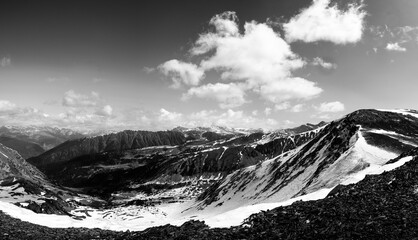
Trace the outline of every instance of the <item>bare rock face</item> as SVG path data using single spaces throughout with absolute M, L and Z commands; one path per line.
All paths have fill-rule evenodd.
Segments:
M 29 179 L 44 179 L 44 174 L 27 162 L 20 156 L 18 152 L 1 144 L 0 145 L 0 180 L 9 177 L 21 177 Z

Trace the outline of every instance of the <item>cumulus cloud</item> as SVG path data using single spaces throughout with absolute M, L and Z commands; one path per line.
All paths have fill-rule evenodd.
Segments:
M 291 105 L 290 104 L 289 102 L 283 102 L 275 105 L 275 110 L 278 111 L 285 110 L 289 109 Z
M 208 33 L 200 36 L 191 52 L 192 54 L 199 55 L 209 53 L 214 53 L 201 62 L 201 67 L 206 70 L 210 70 L 214 69 L 223 72 L 221 76 L 223 80 L 247 81 L 251 86 L 255 86 L 284 78 L 289 76 L 293 70 L 303 67 L 305 63 L 302 59 L 292 52 L 289 45 L 265 23 L 257 23 L 253 21 L 245 23 L 243 34 L 226 35 L 222 32 Z M 221 21 L 228 21 L 238 28 L 237 22 L 227 19 Z M 218 15 L 215 17 L 221 17 L 224 15 Z
M 278 122 L 276 120 L 268 118 L 258 118 L 253 114 L 247 115 L 244 111 L 240 110 L 235 111 L 229 108 L 227 111 L 221 112 L 214 110 L 204 110 L 199 112 L 193 113 L 186 117 L 185 123 L 187 127 L 206 126 L 216 125 L 223 126 L 233 127 L 238 128 L 255 128 L 276 129 L 280 127 Z
M 319 57 L 315 57 L 312 62 L 312 65 L 317 66 L 321 66 L 323 68 L 328 69 L 328 70 L 337 68 L 337 65 L 335 64 L 324 61 L 323 59 Z
M 62 101 L 63 106 L 72 107 L 90 107 L 97 106 L 101 101 L 100 97 L 98 93 L 93 91 L 88 95 L 80 94 L 76 93 L 74 90 L 70 90 L 66 92 L 65 91 L 64 97 Z
M 362 1 L 360 4 L 349 4 L 347 10 L 340 10 L 336 4 L 331 5 L 331 0 L 313 0 L 312 5 L 307 8 L 302 10 L 299 14 L 290 19 L 287 23 L 283 24 L 286 40 L 290 42 L 301 41 L 305 42 L 328 41 L 338 44 L 342 44 L 355 43 L 361 40 L 364 28 L 364 20 L 366 13 L 363 9 L 364 5 Z
M 113 108 L 109 105 L 85 108 L 81 107 L 66 107 L 64 112 L 57 114 L 50 114 L 36 108 L 23 106 L 20 106 L 7 100 L 0 100 L 0 125 L 7 125 L 26 126 L 30 125 L 49 126 L 61 127 L 75 129 L 82 131 L 87 130 L 92 130 L 101 129 L 118 126 L 117 119 L 113 119 Z
M 226 12 L 216 15 L 209 21 L 210 25 L 214 26 L 216 30 L 217 33 L 223 36 L 236 36 L 239 34 L 239 30 L 238 25 L 235 23 L 238 22 L 238 17 L 237 17 L 235 12 L 230 11 L 226 11 Z
M 209 23 L 213 30 L 200 35 L 190 51 L 192 56 L 203 56 L 198 68 L 204 71 L 214 70 L 219 73 L 222 81 L 227 83 L 209 83 L 205 85 L 192 87 L 183 95 L 183 99 L 194 97 L 214 99 L 220 103 L 220 108 L 231 108 L 240 106 L 249 101 L 245 100 L 246 93 L 250 91 L 260 95 L 262 99 L 276 103 L 298 99 L 306 100 L 318 96 L 323 91 L 314 82 L 301 78 L 294 78 L 292 73 L 306 64 L 304 60 L 292 51 L 288 43 L 266 23 L 245 22 L 243 32 L 239 32 L 238 18 L 234 12 L 227 12 L 214 16 Z M 199 80 L 193 83 L 199 84 Z
M 114 118 L 113 114 L 114 110 L 111 105 L 105 103 L 105 100 L 101 98 L 100 93 L 93 91 L 88 94 L 77 93 L 73 90 L 68 90 L 70 91 L 65 92 L 62 101 L 62 105 L 66 107 L 65 112 L 60 113 L 56 116 L 50 116 L 59 124 L 74 127 L 75 124 L 81 124 L 86 125 L 83 127 L 102 127 L 107 124 L 110 119 Z
M 204 71 L 200 69 L 197 65 L 190 63 L 183 62 L 176 59 L 173 59 L 161 64 L 158 68 L 163 74 L 170 78 L 173 82 L 172 87 L 175 88 L 179 88 L 183 84 L 190 86 L 194 86 L 198 85 L 201 80 L 204 76 Z
M 304 106 L 306 105 L 303 104 L 298 104 L 294 105 L 291 109 L 290 107 L 290 111 L 295 113 L 302 112 L 304 110 Z
M 160 114 L 158 118 L 161 121 L 167 121 L 174 122 L 178 121 L 182 118 L 182 114 L 180 113 L 175 112 L 171 112 L 163 108 L 160 109 Z
M 47 115 L 43 113 L 39 110 L 35 108 L 29 107 L 23 107 L 16 104 L 7 100 L 0 100 L 0 125 L 28 125 L 28 124 L 32 125 L 40 123 L 44 123 L 45 124 L 44 120 Z
M 325 102 L 320 104 L 319 106 L 315 107 L 318 112 L 323 113 L 332 113 L 341 112 L 345 110 L 345 108 L 344 104 L 338 101 L 334 101 L 336 102 Z
M 272 109 L 268 107 L 266 109 L 265 107 L 264 114 L 267 116 L 271 115 L 272 111 Z
M 400 46 L 399 43 L 395 42 L 397 43 L 389 43 L 387 44 L 385 49 L 389 51 L 393 51 L 404 52 L 408 49 L 405 48 Z
M 183 95 L 182 99 L 187 100 L 194 96 L 201 98 L 213 99 L 219 102 L 219 106 L 222 108 L 232 108 L 240 106 L 246 102 L 244 97 L 245 93 L 242 87 L 237 84 L 233 83 L 226 84 L 222 83 L 217 83 L 213 84 L 208 84 L 197 87 L 192 87 L 194 88 L 189 89 L 187 93 Z
M 2 67 L 6 67 L 11 66 L 11 58 L 7 57 L 3 57 L 0 62 L 0 66 Z
M 17 108 L 16 104 L 13 103 L 7 100 L 0 100 L 0 113 L 3 112 L 7 112 L 15 110 Z
M 97 115 L 104 116 L 111 116 L 113 112 L 113 108 L 109 105 L 106 105 L 102 108 L 101 108 L 97 111 L 96 112 Z
M 302 78 L 287 78 L 280 81 L 273 81 L 260 87 L 260 93 L 261 97 L 271 102 L 276 103 L 281 103 L 289 101 L 295 99 L 299 99 L 308 100 L 313 98 L 319 95 L 323 90 L 315 85 L 317 84 Z

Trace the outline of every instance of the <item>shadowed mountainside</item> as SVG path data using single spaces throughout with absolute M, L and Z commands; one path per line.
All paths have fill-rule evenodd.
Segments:
M 37 144 L 5 136 L 0 136 L 0 143 L 7 147 L 12 148 L 18 152 L 23 158 L 28 159 L 28 158 L 37 156 L 45 152 L 45 151 L 42 147 Z

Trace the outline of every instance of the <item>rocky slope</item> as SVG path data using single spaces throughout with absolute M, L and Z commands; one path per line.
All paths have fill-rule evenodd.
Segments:
M 376 171 L 388 161 L 403 152 L 418 146 L 418 115 L 411 111 L 396 112 L 372 110 L 359 110 L 347 116 L 324 127 L 318 134 L 305 144 L 297 148 L 272 159 L 253 166 L 237 170 L 212 186 L 198 198 L 202 201 L 196 207 L 205 211 L 226 211 L 242 206 L 261 203 L 280 202 L 324 189 L 331 189 L 339 184 L 355 182 L 366 174 Z
M 81 199 L 78 194 L 51 184 L 46 178 L 46 176 L 35 167 L 28 163 L 21 157 L 17 151 L 6 147 L 0 144 L 0 202 L 5 203 L 10 203 L 20 207 L 27 208 L 37 213 L 56 214 L 72 216 L 69 212 L 77 206 L 76 202 L 72 203 L 72 199 Z
M 20 156 L 18 152 L 1 144 L 0 145 L 0 180 L 9 177 L 18 177 L 30 179 L 44 179 L 44 174 L 27 162 Z
M 115 232 L 96 229 L 74 228 L 63 229 L 49 228 L 28 223 L 10 217 L 0 211 L 0 239 L 34 239 L 38 238 L 47 239 L 415 239 L 418 234 L 418 228 L 415 224 L 418 220 L 418 208 L 415 203 L 418 199 L 417 189 L 418 183 L 418 149 L 414 149 L 390 161 L 389 165 L 401 162 L 407 162 L 394 170 L 377 175 L 368 176 L 359 183 L 335 188 L 324 200 L 305 202 L 297 202 L 289 206 L 277 208 L 252 215 L 240 226 L 229 228 L 209 228 L 204 222 L 190 221 L 178 227 L 170 225 L 151 228 L 141 232 Z

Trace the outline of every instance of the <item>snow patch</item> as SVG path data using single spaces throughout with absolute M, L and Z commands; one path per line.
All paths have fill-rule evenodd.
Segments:
M 414 116 L 412 117 L 418 118 L 418 113 L 412 112 L 414 110 L 406 109 L 376 109 L 379 111 L 387 112 L 391 112 L 400 114 Z
M 364 179 L 366 175 L 376 175 L 381 174 L 386 171 L 390 171 L 395 169 L 403 165 L 407 162 L 412 160 L 413 159 L 412 155 L 407 157 L 403 158 L 394 163 L 383 165 L 372 165 L 369 167 L 363 170 L 349 176 L 340 184 L 345 185 L 347 185 L 356 183 Z
M 0 150 L 0 154 L 1 154 L 8 159 L 10 158 L 2 152 Z

